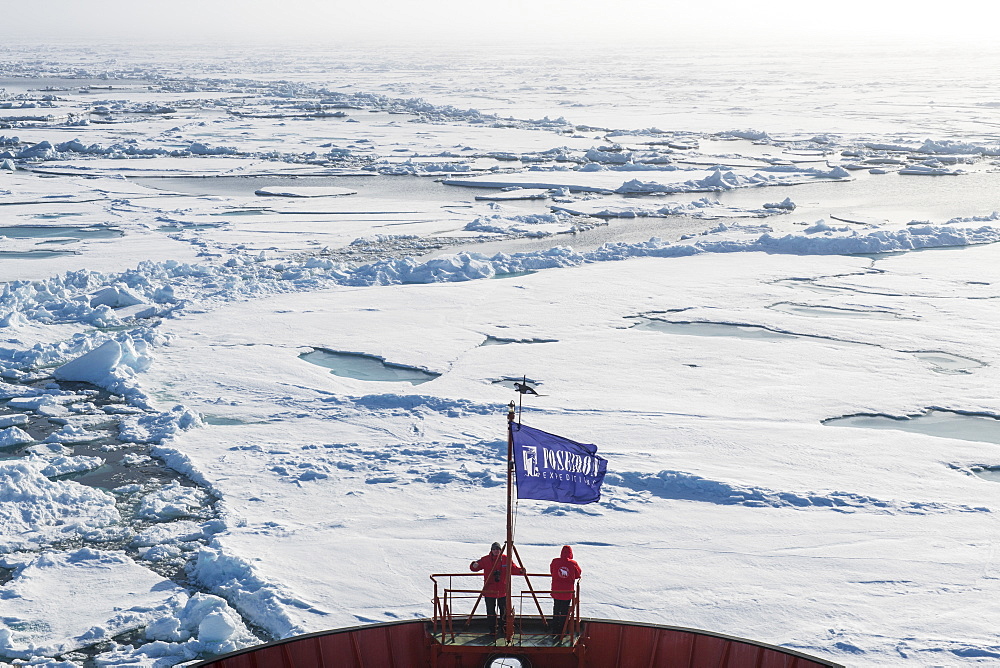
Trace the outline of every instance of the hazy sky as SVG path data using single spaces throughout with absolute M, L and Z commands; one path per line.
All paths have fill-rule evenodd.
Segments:
M 995 29 L 998 10 L 983 1 L 951 0 L 947 3 L 903 2 L 899 0 L 838 0 L 834 2 L 811 2 L 807 0 L 499 0 L 171 0 L 44 0 L 29 2 L 1 0 L 0 37 L 43 42 L 46 36 L 95 38 L 133 36 L 167 41 L 185 39 L 263 40 L 296 38 L 312 40 L 409 40 L 444 44 L 451 40 L 505 41 L 518 39 L 592 42 L 595 49 L 607 44 L 619 46 L 631 40 L 698 41 L 730 34 L 767 42 L 848 37 L 907 40 L 916 48 L 921 40 L 945 36 L 957 41 L 987 38 Z

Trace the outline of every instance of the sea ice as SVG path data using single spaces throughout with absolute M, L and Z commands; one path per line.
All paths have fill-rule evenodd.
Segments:
M 10 659 L 28 659 L 40 655 L 59 655 L 99 642 L 107 642 L 124 632 L 145 628 L 146 638 L 163 641 L 159 646 L 149 646 L 146 653 L 173 657 L 178 661 L 190 660 L 206 652 L 221 653 L 256 640 L 222 599 L 204 594 L 186 595 L 180 587 L 131 561 L 122 553 L 84 548 L 64 553 L 46 552 L 37 555 L 20 555 L 6 560 L 6 566 L 16 566 L 14 578 L 0 588 L 0 612 L 9 630 L 0 639 L 0 655 Z
M 87 382 L 117 392 L 126 391 L 133 376 L 147 369 L 152 362 L 152 355 L 145 341 L 128 338 L 123 341 L 109 340 L 88 353 L 59 367 L 53 374 L 56 379 Z
M 345 188 L 327 187 L 315 187 L 304 186 L 300 187 L 281 187 L 261 188 L 256 190 L 255 194 L 259 196 L 288 197 L 297 197 L 301 198 L 318 197 L 330 197 L 357 194 L 357 191 Z
M 4 429 L 0 430 L 0 448 L 7 448 L 35 441 L 27 432 L 15 426 L 11 426 Z
M 369 621 L 428 615 L 429 573 L 460 570 L 502 531 L 505 380 L 530 375 L 545 396 L 523 398 L 525 422 L 597 444 L 611 462 L 602 502 L 579 508 L 525 501 L 519 504 L 518 541 L 531 569 L 542 568 L 562 543 L 573 543 L 585 568 L 583 614 L 704 628 L 802 649 L 853 665 L 980 663 L 996 658 L 991 546 L 995 485 L 970 473 L 997 464 L 995 446 L 951 438 L 824 427 L 829 418 L 860 413 L 918 414 L 934 407 L 994 415 L 999 353 L 990 301 L 1000 297 L 999 216 L 988 209 L 998 146 L 982 122 L 982 60 L 972 67 L 941 53 L 858 59 L 854 53 L 775 55 L 790 74 L 734 89 L 732 72 L 761 64 L 753 54 L 672 57 L 582 53 L 545 70 L 544 85 L 523 86 L 525 62 L 449 48 L 446 58 L 396 79 L 369 53 L 310 51 L 309 61 L 334 66 L 288 73 L 290 50 L 276 62 L 110 48 L 105 59 L 46 43 L 43 57 L 12 49 L 5 87 L 33 88 L 40 77 L 68 76 L 66 90 L 0 94 L 9 136 L 0 137 L 0 204 L 17 225 L 88 229 L 111 225 L 121 236 L 6 238 L 0 251 L 0 399 L 0 435 L 19 458 L 0 463 L 0 563 L 11 580 L 0 586 L 0 655 L 56 666 L 58 653 L 101 643 L 94 665 L 170 666 L 258 642 L 243 619 L 278 637 Z M 112 434 L 105 449 L 129 449 L 114 466 L 154 468 L 153 456 L 188 477 L 182 482 L 128 484 L 110 493 L 55 477 L 101 465 L 89 441 Z M 841 208 L 944 183 L 951 189 L 935 214 L 886 214 L 884 225 L 837 224 L 822 210 L 830 197 Z M 433 372 L 419 387 L 333 375 L 298 356 L 315 348 L 348 351 Z M 776 336 L 698 336 L 631 326 L 642 318 Z M 920 351 L 976 361 L 954 375 L 935 372 Z M 486 188 L 510 188 L 503 210 L 478 202 Z M 114 90 L 79 92 L 87 75 L 115 82 Z M 900 104 L 938 91 L 948 106 Z M 960 177 L 916 181 L 870 170 Z M 791 189 L 783 201 L 764 203 L 772 185 Z M 178 586 L 140 564 L 189 577 Z M 679 230 L 677 220 L 717 218 L 712 224 Z M 928 67 L 918 73 L 899 64 L 915 58 Z M 112 540 L 128 552 L 93 549 Z M 129 629 L 134 647 L 112 638 Z M 251 70 L 274 65 L 266 80 Z
M 145 519 L 160 521 L 184 517 L 197 517 L 202 515 L 204 507 L 208 504 L 209 497 L 201 488 L 183 486 L 175 482 L 147 495 L 143 498 L 137 511 L 138 516 Z
M 36 460 L 28 460 L 0 462 L 0 480 L 3 484 L 0 493 L 0 505 L 4 512 L 0 513 L 0 553 L 41 546 L 60 540 L 79 538 L 90 532 L 115 525 L 121 520 L 112 495 L 71 481 L 52 481 L 48 476 L 69 472 L 62 466 L 46 470 L 50 466 L 58 466 L 40 458 Z M 90 468 L 94 462 L 88 458 L 71 458 L 64 463 L 68 466 L 75 462 Z

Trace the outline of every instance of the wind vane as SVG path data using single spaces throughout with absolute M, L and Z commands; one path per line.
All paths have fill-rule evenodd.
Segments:
M 526 394 L 530 394 L 539 396 L 536 390 L 529 385 L 515 382 L 514 385 L 514 389 L 522 395 Z
M 540 395 L 534 388 L 527 384 L 526 376 L 523 376 L 521 382 L 514 382 L 513 386 L 515 390 L 519 394 L 518 413 L 518 422 L 520 425 L 521 417 L 522 404 L 524 395 L 528 394 L 536 396 L 546 396 L 544 395 Z

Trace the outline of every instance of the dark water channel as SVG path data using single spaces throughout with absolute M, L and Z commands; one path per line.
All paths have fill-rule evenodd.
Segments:
M 441 375 L 412 367 L 386 362 L 379 357 L 357 353 L 347 353 L 318 348 L 299 355 L 300 359 L 329 369 L 333 375 L 360 380 L 382 382 L 406 382 L 416 385 L 434 380 Z
M 776 331 L 762 326 L 743 324 L 688 321 L 670 321 L 644 316 L 631 316 L 636 322 L 630 329 L 653 331 L 676 335 L 719 337 L 730 337 L 773 341 L 797 339 L 812 339 L 841 346 L 860 346 L 877 345 L 830 338 L 815 335 Z M 932 372 L 944 374 L 968 374 L 986 365 L 981 361 L 941 351 L 898 351 L 910 354 L 929 365 Z M 827 309 L 820 314 L 825 317 L 851 317 L 856 313 L 863 317 L 872 317 L 886 319 L 892 319 L 900 317 L 891 313 L 875 311 L 852 311 L 844 309 Z
M 823 424 L 828 426 L 873 429 L 885 429 L 903 431 L 937 437 L 995 444 L 1000 445 L 1000 418 L 979 414 L 971 414 L 940 410 L 930 410 L 922 415 L 903 417 L 895 417 L 884 415 L 858 415 L 841 417 L 824 420 Z M 979 477 L 1000 483 L 1000 465 L 972 467 L 972 472 Z
M 76 456 L 100 457 L 105 463 L 97 469 L 62 475 L 57 479 L 71 479 L 85 485 L 109 491 L 117 487 L 136 483 L 164 485 L 174 482 L 187 486 L 196 486 L 183 475 L 169 468 L 159 460 L 151 458 L 139 466 L 126 460 L 149 457 L 150 445 L 122 441 L 116 436 L 120 424 L 115 414 L 137 414 L 127 408 L 122 399 L 100 388 L 84 383 L 62 381 L 58 384 L 60 390 L 80 395 L 95 407 L 94 415 L 103 416 L 103 422 L 87 427 L 94 435 L 94 440 L 62 444 Z M 15 425 L 30 435 L 36 442 L 0 449 L 0 459 L 10 460 L 26 456 L 30 447 L 44 440 L 68 422 L 60 417 L 49 417 L 25 411 L 27 422 Z M 8 406 L 8 400 L 0 400 L 0 418 L 22 412 Z M 39 389 L 52 384 L 51 378 L 27 386 Z
M 105 462 L 97 468 L 50 477 L 54 480 L 69 480 L 112 494 L 125 531 L 108 532 L 110 538 L 94 539 L 75 538 L 41 547 L 44 551 L 61 550 L 65 551 L 88 547 L 106 550 L 122 550 L 138 564 L 190 591 L 210 592 L 188 578 L 189 563 L 198 553 L 191 545 L 207 545 L 211 535 L 225 527 L 217 519 L 216 499 L 205 491 L 205 504 L 188 515 L 148 518 L 139 516 L 139 508 L 145 496 L 171 484 L 200 489 L 197 484 L 151 455 L 152 444 L 123 441 L 119 436 L 122 418 L 127 416 L 156 417 L 157 413 L 130 407 L 121 397 L 87 383 L 71 382 L 55 383 L 49 377 L 22 384 L 27 388 L 77 394 L 73 407 L 89 406 L 89 412 L 71 412 L 69 416 L 93 416 L 95 420 L 84 427 L 94 435 L 92 439 L 81 442 L 58 441 L 73 456 L 99 457 Z M 7 398 L 0 401 L 0 418 L 28 433 L 34 442 L 0 449 L 0 460 L 10 461 L 26 457 L 32 448 L 74 420 L 43 415 L 30 409 L 13 408 Z M 176 556 L 168 558 L 144 558 L 144 552 L 152 546 L 135 538 L 142 532 L 154 526 L 165 526 L 177 521 L 195 521 L 202 529 L 201 533 L 185 537 Z M 143 628 L 109 639 L 70 653 L 87 668 L 98 665 L 93 658 L 111 648 L 111 641 L 138 646 L 146 642 Z M 244 618 L 244 623 L 259 639 L 270 640 L 270 635 Z M 12 580 L 13 569 L 0 568 L 0 586 Z M 10 379 L 4 379 L 7 383 L 18 384 Z
M 18 225 L 16 226 L 0 226 L 0 236 L 12 238 L 45 238 L 96 239 L 119 238 L 124 236 L 123 232 L 117 228 L 105 226 L 69 226 L 47 225 Z
M 0 250 L 0 258 L 15 259 L 42 259 L 79 254 L 77 250 L 52 248 L 52 246 L 71 244 L 83 239 L 103 239 L 123 237 L 124 233 L 117 228 L 106 226 L 69 226 L 47 225 L 18 225 L 14 226 L 0 226 L 0 237 L 19 239 L 40 239 L 35 248 L 15 251 Z M 42 248 L 43 244 L 49 247 Z
M 703 322 L 677 321 L 668 321 L 650 318 L 641 318 L 630 329 L 654 331 L 671 334 L 693 336 L 724 337 L 734 337 L 748 339 L 783 340 L 802 338 L 798 335 L 771 330 L 761 326 L 738 324 Z
M 789 196 L 798 206 L 788 219 L 811 223 L 834 216 L 862 222 L 904 224 L 916 220 L 940 224 L 955 217 L 986 216 L 1000 209 L 1000 172 L 991 171 L 974 172 L 957 176 L 922 176 L 893 174 L 873 175 L 861 171 L 851 173 L 855 180 L 847 181 L 824 180 L 805 184 L 767 189 L 775 201 Z M 752 188 L 718 193 L 714 196 L 723 204 L 731 206 L 760 206 L 760 194 Z M 841 224 L 833 219 L 830 223 Z
M 604 224 L 570 233 L 558 234 L 540 238 L 529 237 L 464 243 L 431 253 L 420 258 L 426 260 L 447 253 L 469 252 L 480 253 L 490 256 L 500 253 L 528 253 L 542 251 L 558 246 L 568 247 L 580 253 L 591 252 L 608 243 L 635 243 L 646 242 L 655 236 L 666 242 L 673 242 L 685 235 L 696 234 L 716 225 L 719 221 L 711 221 L 685 216 L 643 217 L 627 219 L 613 219 Z M 580 217 L 581 222 L 593 223 L 593 219 Z
M 0 251 L 0 258 L 17 259 L 46 259 L 56 257 L 71 255 L 78 255 L 79 253 L 73 250 L 61 250 L 39 249 L 40 250 L 22 251 Z
M 408 176 L 349 176 L 222 176 L 198 177 L 134 177 L 130 180 L 150 188 L 192 195 L 204 195 L 254 198 L 257 190 L 303 187 L 345 188 L 357 191 L 357 195 L 346 196 L 352 199 L 399 200 L 408 200 L 424 202 L 439 202 L 443 204 L 472 203 L 474 192 L 466 197 L 455 197 L 463 192 L 444 185 L 432 177 Z
M 1000 445 L 1000 418 L 977 414 L 968 414 L 939 410 L 931 410 L 924 414 L 910 417 L 894 417 L 883 415 L 861 415 L 833 418 L 824 421 L 823 425 L 874 429 L 887 429 L 904 431 L 939 437 L 996 444 Z

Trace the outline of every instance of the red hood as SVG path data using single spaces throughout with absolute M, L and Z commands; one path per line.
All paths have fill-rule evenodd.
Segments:
M 561 557 L 567 559 L 573 559 L 573 553 L 572 548 L 568 545 L 562 546 Z

